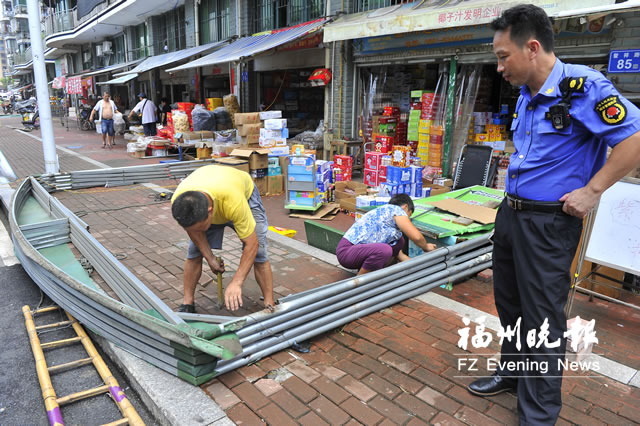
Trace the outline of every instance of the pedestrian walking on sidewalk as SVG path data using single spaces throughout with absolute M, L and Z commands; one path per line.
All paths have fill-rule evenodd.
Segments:
M 248 173 L 226 166 L 209 165 L 197 169 L 179 184 L 172 198 L 172 216 L 186 231 L 191 241 L 189 245 L 184 271 L 184 292 L 183 303 L 177 311 L 195 313 L 194 295 L 196 286 L 201 276 L 204 257 L 214 273 L 224 272 L 224 266 L 219 264 L 212 253 L 212 249 L 221 249 L 225 226 L 234 229 L 244 246 L 238 268 L 224 294 L 224 301 L 227 308 L 234 311 L 243 305 L 242 296 L 242 286 L 253 265 L 255 278 L 261 289 L 266 307 L 274 306 L 272 269 L 267 255 L 267 234 L 268 226 L 266 213 L 258 190 Z
M 156 127 L 157 115 L 157 108 L 154 103 L 147 98 L 145 93 L 139 93 L 138 96 L 140 101 L 130 112 L 128 117 L 131 121 L 134 112 L 142 115 L 142 120 L 141 120 L 143 127 L 145 136 L 156 136 L 157 132 Z
M 114 101 L 110 99 L 110 95 L 108 91 L 103 93 L 103 98 L 96 103 L 89 117 L 89 121 L 92 122 L 96 111 L 98 112 L 98 118 L 101 123 L 101 129 L 103 144 L 102 149 L 108 147 L 110 150 L 115 143 L 114 115 L 118 110 Z
M 414 226 L 409 217 L 414 213 L 414 203 L 407 194 L 399 194 L 392 197 L 387 205 L 381 206 L 367 213 L 361 218 L 346 232 L 336 248 L 336 255 L 339 262 L 343 267 L 351 269 L 358 269 L 358 275 L 381 269 L 394 260 L 402 261 L 409 260 L 408 256 L 402 252 L 405 244 L 403 233 L 424 251 L 433 251 L 437 245 L 427 243 L 421 232 Z
M 602 193 L 640 163 L 640 110 L 620 95 L 612 83 L 599 72 L 586 66 L 562 63 L 555 55 L 552 23 L 543 9 L 529 4 L 516 6 L 507 10 L 491 24 L 494 31 L 493 49 L 498 59 L 497 71 L 510 83 L 521 88 L 511 128 L 516 152 L 512 155 L 507 175 L 506 196 L 498 212 L 495 224 L 493 256 L 494 297 L 502 328 L 516 330 L 513 336 L 502 341 L 500 369 L 492 377 L 475 380 L 468 388 L 474 395 L 489 396 L 509 390 L 517 390 L 519 424 L 555 424 L 562 406 L 561 391 L 563 370 L 560 361 L 564 360 L 566 344 L 566 318 L 564 312 L 571 281 L 569 272 L 581 235 L 583 217 L 597 204 Z M 530 330 L 535 330 L 536 341 L 532 345 L 527 337 Z M 609 146 L 612 150 L 607 160 L 606 155 Z

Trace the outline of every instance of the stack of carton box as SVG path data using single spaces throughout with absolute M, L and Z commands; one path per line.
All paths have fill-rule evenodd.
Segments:
M 334 167 L 333 171 L 334 175 L 334 181 L 351 181 L 353 168 L 353 157 L 345 155 L 334 155 Z
M 260 131 L 259 144 L 262 147 L 269 147 L 267 148 L 286 146 L 289 135 L 286 119 L 282 119 L 282 111 L 264 111 L 259 113 L 260 114 L 260 118 L 263 122 L 263 127 Z
M 253 179 L 253 180 L 261 195 L 266 195 L 268 191 L 268 175 L 269 159 L 268 161 L 269 150 L 267 149 L 255 147 L 245 147 L 243 148 L 236 148 L 231 153 L 232 156 L 248 161 L 249 169 L 249 173 Z
M 268 157 L 267 182 L 267 195 L 277 195 L 282 193 L 284 189 L 284 177 L 282 172 L 282 168 L 278 157 Z
M 316 160 L 316 190 L 317 194 L 321 196 L 323 202 L 328 202 L 330 198 L 331 190 L 333 183 L 333 161 L 320 160 Z
M 289 182 L 301 182 L 313 184 L 315 171 L 314 168 L 315 162 L 313 156 L 289 156 L 287 178 Z M 298 206 L 309 207 L 323 203 L 325 198 L 325 193 L 319 193 L 316 187 L 307 191 L 295 190 L 289 190 L 288 198 L 290 204 Z
M 364 183 L 372 187 L 378 187 L 382 183 L 386 182 L 386 178 L 381 177 L 382 158 L 385 154 L 380 152 L 370 151 L 372 152 L 365 152 Z
M 264 126 L 260 120 L 260 113 L 256 112 L 251 112 L 249 113 L 235 113 L 234 120 L 238 133 L 241 138 L 241 143 L 250 147 L 259 146 L 260 129 Z
M 412 166 L 407 167 L 387 166 L 387 175 L 385 183 L 380 184 L 379 189 L 379 195 L 386 196 L 391 196 L 404 193 L 409 195 L 412 197 L 423 197 L 422 174 L 423 168 L 419 166 Z
M 372 119 L 372 139 L 374 143 L 375 151 L 384 153 L 388 152 L 395 143 L 396 139 L 396 128 L 398 120 L 396 116 L 380 115 L 375 115 Z

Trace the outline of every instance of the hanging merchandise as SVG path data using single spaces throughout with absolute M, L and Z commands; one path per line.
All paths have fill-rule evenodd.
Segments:
M 435 92 L 430 97 L 429 94 L 423 95 L 422 102 L 422 112 L 421 119 L 429 121 L 429 142 L 427 166 L 425 170 L 425 174 L 427 178 L 432 178 L 442 176 L 442 169 L 441 165 L 443 145 L 443 139 L 446 115 L 446 100 L 448 81 L 448 75 L 446 67 L 441 67 Z
M 462 149 L 469 139 L 469 133 L 473 126 L 473 114 L 481 78 L 482 65 L 462 65 L 457 84 L 456 101 L 454 108 L 454 129 L 453 142 L 450 151 L 453 154 L 449 156 L 449 170 L 453 172 L 455 167 L 455 163 L 460 155 Z

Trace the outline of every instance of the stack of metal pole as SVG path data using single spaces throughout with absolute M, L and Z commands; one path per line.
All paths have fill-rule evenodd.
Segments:
M 491 266 L 491 251 L 490 234 L 454 246 L 441 248 L 387 268 L 282 298 L 274 313 L 261 312 L 245 317 L 246 324 L 236 332 L 243 347 L 243 352 L 231 360 L 218 362 L 216 373 L 221 374 L 251 363 L 294 344 L 314 337 L 367 315 L 424 293 L 436 287 L 471 276 Z M 201 319 L 206 320 L 207 315 L 201 315 Z

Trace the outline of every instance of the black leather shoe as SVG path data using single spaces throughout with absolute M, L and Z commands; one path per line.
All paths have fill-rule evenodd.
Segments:
M 181 304 L 178 308 L 178 312 L 191 313 L 196 313 L 195 306 L 195 304 Z
M 504 378 L 497 374 L 487 378 L 482 378 L 475 381 L 470 384 L 467 389 L 471 393 L 478 396 L 491 396 L 510 391 L 515 391 L 517 382 L 513 379 L 508 378 Z

